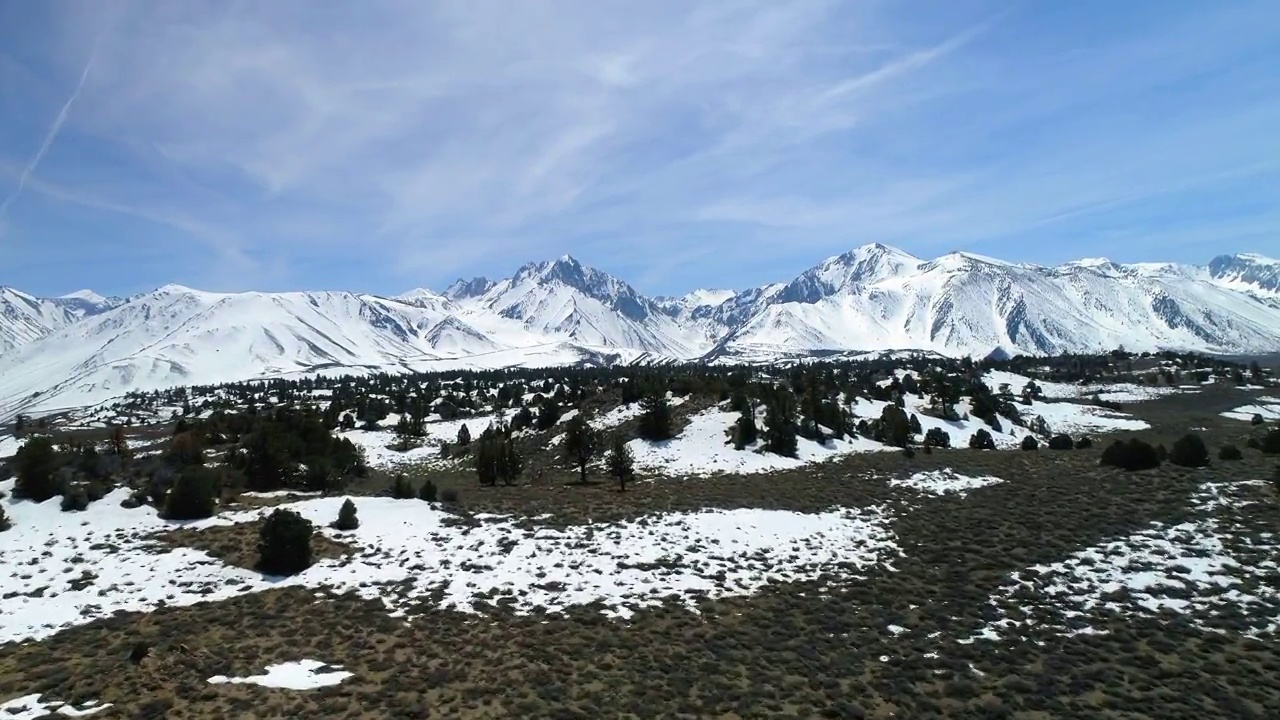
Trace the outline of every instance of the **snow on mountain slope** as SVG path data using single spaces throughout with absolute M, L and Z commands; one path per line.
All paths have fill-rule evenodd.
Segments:
M 697 290 L 679 298 L 648 298 L 621 280 L 567 257 L 525 265 L 510 278 L 459 280 L 444 295 L 420 288 L 395 298 L 336 292 L 214 294 L 172 285 L 124 300 L 104 299 L 86 290 L 63 298 L 41 299 L 8 288 L 0 289 L 0 421 L 18 412 L 93 404 L 137 390 L 283 376 L 691 360 L 714 362 L 770 362 L 894 350 L 983 357 L 992 351 L 1038 354 L 1103 351 L 1122 345 L 1132 350 L 1178 349 L 1228 353 L 1272 352 L 1280 346 L 1280 263 L 1254 254 L 1221 255 L 1206 266 L 1159 263 L 1118 264 L 1098 257 L 1047 268 L 958 252 L 927 260 L 875 243 L 832 257 L 788 281 L 740 291 Z
M 123 303 L 119 298 L 105 298 L 87 289 L 58 298 L 38 298 L 13 288 L 0 287 L 0 356 L 39 339 L 52 332 L 82 319 L 102 312 Z
M 544 341 L 514 325 L 505 332 L 481 332 L 461 320 L 423 307 L 373 296 L 334 292 L 216 294 L 170 285 L 136 298 L 122 306 L 67 327 L 34 344 L 0 358 L 0 409 L 7 414 L 37 408 L 49 409 L 92 404 L 135 390 L 151 390 L 186 384 L 219 383 L 334 368 L 408 369 L 406 363 L 472 356 L 509 347 L 503 340 L 517 340 L 533 346 Z
M 1216 282 L 1230 288 L 1252 292 L 1280 295 L 1280 261 L 1253 253 L 1241 253 L 1234 255 L 1221 255 L 1214 258 L 1207 267 L 1207 272 Z
M 715 349 L 717 355 L 756 356 L 768 350 L 923 349 L 949 354 L 984 355 L 996 346 L 1033 354 L 1107 350 L 1121 345 L 1136 350 L 1171 348 L 1221 352 L 1254 351 L 1280 347 L 1280 302 L 1235 291 L 1211 280 L 1203 268 L 1166 264 L 1117 265 L 1104 260 L 1070 263 L 1056 268 L 1012 264 L 968 253 L 952 253 L 925 263 L 891 248 L 872 245 L 823 262 L 754 306 L 756 312 L 727 334 Z
M 511 278 L 498 282 L 482 295 L 466 301 L 473 308 L 520 322 L 530 330 L 593 347 L 639 350 L 679 358 L 697 358 L 710 347 L 711 339 L 703 333 L 679 323 L 652 300 L 639 294 L 629 285 L 604 272 L 583 265 L 567 255 L 555 261 L 525 265 Z

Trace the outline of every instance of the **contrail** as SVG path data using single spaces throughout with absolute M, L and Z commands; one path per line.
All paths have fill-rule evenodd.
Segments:
M 94 43 L 91 53 L 84 67 L 74 90 L 62 107 L 48 131 L 42 143 L 21 174 L 16 188 L 0 205 L 0 220 L 3 219 L 9 207 L 21 194 L 25 190 L 30 178 L 55 140 L 62 127 L 67 119 L 71 107 L 80 94 L 95 61 L 99 43 L 97 38 Z

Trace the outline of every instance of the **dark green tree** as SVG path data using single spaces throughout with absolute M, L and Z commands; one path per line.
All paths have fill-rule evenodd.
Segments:
M 58 458 L 52 441 L 48 436 L 34 435 L 29 437 L 25 443 L 18 451 L 14 459 L 14 470 L 16 477 L 13 493 L 15 497 L 28 499 L 38 502 L 43 502 L 59 494 L 55 476 L 58 466 Z
M 587 482 L 587 466 L 597 453 L 597 436 L 587 422 L 585 416 L 580 412 L 568 421 L 566 425 L 566 430 L 562 444 L 562 456 L 565 461 L 577 467 L 579 471 L 579 481 L 584 484 Z
M 347 498 L 340 508 L 338 516 L 333 527 L 338 530 L 343 531 L 350 531 L 359 528 L 359 521 L 357 515 L 357 508 L 351 499 Z
M 163 510 L 163 517 L 172 520 L 191 520 L 211 517 L 216 509 L 216 501 L 220 478 L 216 470 L 198 465 L 192 465 L 185 468 L 177 478 L 167 494 Z
M 606 465 L 609 474 L 618 480 L 621 491 L 625 491 L 627 482 L 631 479 L 634 473 L 634 462 L 631 452 L 627 446 L 625 437 L 620 433 L 614 433 L 611 439 L 609 452 L 606 459 Z
M 642 401 L 642 408 L 637 433 L 643 439 L 653 442 L 671 439 L 674 435 L 671 410 L 665 394 L 652 393 L 645 396 Z
M 394 477 L 391 489 L 391 495 L 393 499 L 410 499 L 414 497 L 415 493 L 408 477 L 404 473 L 399 473 Z
M 458 446 L 466 447 L 471 443 L 471 433 L 466 423 L 461 425 L 457 434 L 456 442 Z
M 534 422 L 534 426 L 536 430 L 542 432 L 550 429 L 558 422 L 562 415 L 560 407 L 553 399 L 545 397 L 539 408 L 538 414 Z
M 418 492 L 418 499 L 427 502 L 436 502 L 438 495 L 438 491 L 436 486 L 432 480 L 426 479 Z
M 260 531 L 258 570 L 268 575 L 286 576 L 296 574 L 310 567 L 312 563 L 312 552 L 311 543 L 314 527 L 311 522 L 291 510 L 280 508 L 273 511 L 264 521 Z
M 790 393 L 784 390 L 778 392 L 770 401 L 766 408 L 764 441 L 766 451 L 788 457 L 795 457 L 798 448 L 797 431 L 794 415 L 794 401 Z

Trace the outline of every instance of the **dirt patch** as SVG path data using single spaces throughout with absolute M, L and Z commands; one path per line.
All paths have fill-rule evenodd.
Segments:
M 259 536 L 263 521 L 258 520 L 229 526 L 218 526 L 202 529 L 182 528 L 157 535 L 156 539 L 175 547 L 187 547 L 205 552 L 226 564 L 252 570 L 257 563 Z M 336 559 L 355 552 L 355 548 L 316 531 L 312 538 L 313 560 Z

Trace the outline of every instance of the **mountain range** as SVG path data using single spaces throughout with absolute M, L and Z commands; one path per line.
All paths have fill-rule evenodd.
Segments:
M 680 297 L 647 297 L 620 279 L 568 257 L 524 265 L 511 278 L 458 280 L 441 293 L 421 288 L 393 298 L 348 292 L 210 293 L 172 284 L 128 298 L 106 298 L 86 290 L 59 298 L 38 298 L 11 288 L 0 288 L 0 418 L 98 403 L 133 391 L 315 373 L 409 372 L 439 369 L 678 361 L 755 362 L 857 351 L 920 350 L 950 355 L 1039 354 L 1106 351 L 1122 345 L 1132 350 L 1178 349 L 1217 353 L 1259 353 L 1280 350 L 1280 261 L 1253 254 L 1221 255 L 1203 266 L 1166 263 L 1120 264 L 1097 258 L 1044 267 L 958 252 L 929 260 L 874 243 L 828 259 L 788 281 L 744 290 L 696 290 Z

